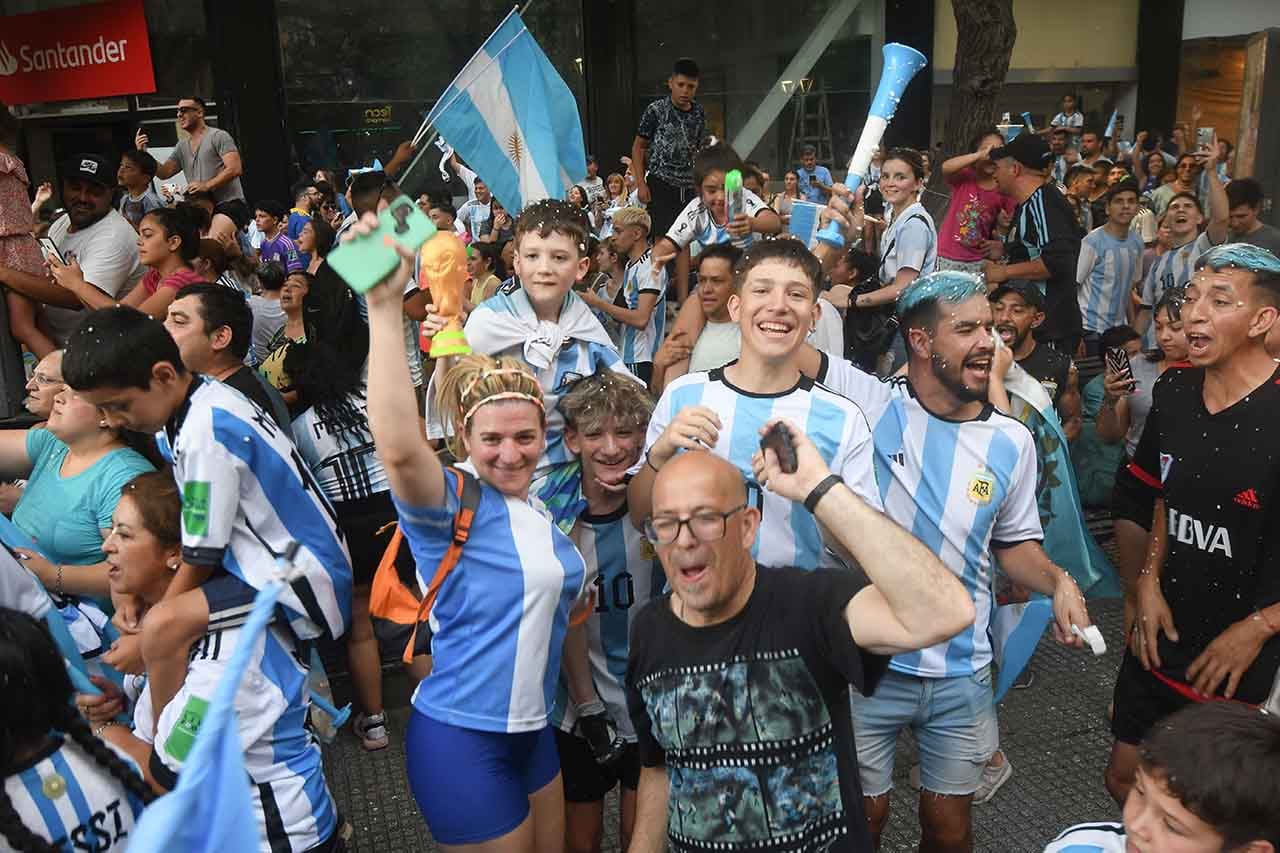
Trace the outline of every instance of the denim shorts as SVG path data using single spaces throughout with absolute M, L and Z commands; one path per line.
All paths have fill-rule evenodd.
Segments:
M 973 675 L 944 678 L 923 678 L 888 670 L 871 698 L 853 693 L 852 704 L 856 746 L 863 794 L 874 798 L 890 792 L 898 734 L 904 728 L 912 729 L 920 752 L 922 789 L 938 794 L 958 796 L 973 794 L 978 788 L 984 767 L 999 745 L 997 718 L 993 701 L 991 669 L 988 665 Z

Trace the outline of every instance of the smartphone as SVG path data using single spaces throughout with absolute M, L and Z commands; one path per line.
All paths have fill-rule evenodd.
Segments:
M 1197 148 L 1209 148 L 1213 146 L 1215 133 L 1215 128 L 1211 127 L 1199 127 L 1197 130 Z
M 1105 357 L 1107 365 L 1113 372 L 1128 382 L 1131 388 L 1137 384 L 1133 376 L 1131 362 L 1127 351 L 1122 347 L 1112 347 L 1107 349 Z
M 789 430 L 780 422 L 774 424 L 761 439 L 760 446 L 762 451 L 772 449 L 777 457 L 781 471 L 789 475 L 797 470 L 798 461 L 794 445 Z
M 53 240 L 47 237 L 43 237 L 38 240 L 43 257 L 47 263 L 51 257 L 55 259 L 62 265 L 66 265 L 67 262 L 58 249 Z
M 411 252 L 415 252 L 437 232 L 430 218 L 407 196 L 401 195 L 378 215 L 378 227 L 372 234 L 345 242 L 331 252 L 327 259 L 329 264 L 355 292 L 363 294 L 395 269 L 399 262 L 399 256 L 393 248 L 385 244 L 384 239 L 389 237 Z

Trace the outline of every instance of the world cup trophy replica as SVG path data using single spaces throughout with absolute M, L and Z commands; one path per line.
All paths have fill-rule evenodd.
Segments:
M 883 136 L 889 122 L 895 113 L 902 95 L 912 78 L 927 65 L 926 57 L 914 49 L 898 43 L 890 43 L 883 46 L 884 62 L 881 79 L 856 148 L 849 163 L 845 184 L 852 191 L 856 191 Z M 830 223 L 815 235 L 821 241 L 837 248 L 844 247 L 844 239 L 835 223 Z
M 462 314 L 467 277 L 467 249 L 459 237 L 450 231 L 437 231 L 434 236 L 422 245 L 420 255 L 419 288 L 430 290 L 436 313 L 448 319 L 446 325 L 432 337 L 429 356 L 435 358 L 468 354 L 472 351 L 463 332 Z

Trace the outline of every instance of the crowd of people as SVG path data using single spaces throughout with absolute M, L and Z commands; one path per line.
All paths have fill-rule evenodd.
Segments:
M 23 541 L 0 555 L 0 684 L 11 698 L 0 712 L 0 850 L 122 849 L 150 802 L 175 786 L 236 647 L 252 643 L 234 709 L 262 851 L 344 851 L 352 834 L 325 781 L 310 681 L 322 645 L 343 649 L 357 708 L 351 730 L 368 751 L 403 740 L 411 795 L 441 849 L 589 853 L 603 845 L 606 794 L 618 788 L 624 850 L 876 850 L 887 825 L 899 733 L 913 732 L 922 851 L 973 850 L 973 805 L 992 799 L 1015 770 L 1000 745 L 994 685 L 1005 665 L 994 637 L 997 600 L 1044 599 L 1054 640 L 1078 650 L 1095 631 L 1086 598 L 1106 585 L 1081 561 L 1083 525 L 1065 549 L 1052 494 L 1064 483 L 1112 512 L 1125 625 L 1109 720 L 1114 741 L 1105 781 L 1124 822 L 1081 825 L 1043 842 L 1051 852 L 1280 850 L 1280 589 L 1274 501 L 1280 501 L 1280 451 L 1267 435 L 1280 410 L 1280 232 L 1261 222 L 1261 185 L 1231 174 L 1229 145 L 1187 146 L 1186 128 L 1124 140 L 1086 124 L 1072 95 L 1042 132 L 980 132 L 967 151 L 935 164 L 951 198 L 937 222 L 922 200 L 934 165 L 929 152 L 898 146 L 878 154 L 855 192 L 807 147 L 780 183 L 708 133 L 696 61 L 678 60 L 664 96 L 644 109 L 631 151 L 603 176 L 594 157 L 564 197 L 509 211 L 456 153 L 449 158 L 467 198 L 425 193 L 416 203 L 437 228 L 466 244 L 465 355 L 430 358 L 431 340 L 449 323 L 416 256 L 395 245 L 395 270 L 359 294 L 327 260 L 341 246 L 375 242 L 379 214 L 403 194 L 397 180 L 417 150 L 406 142 L 383 167 L 299 176 L 290 202 L 245 199 L 236 140 L 206 123 L 200 97 L 178 101 L 181 142 L 161 164 L 141 133 L 117 161 L 86 152 L 37 189 L 17 156 L 18 121 L 0 109 L 0 271 L 13 338 L 35 357 L 25 403 L 38 424 L 0 431 L 0 505 Z M 381 683 L 386 659 L 400 660 L 416 686 L 407 730 L 389 728 Z M 265 635 L 245 633 L 248 611 L 285 561 L 291 573 Z M 794 213 L 807 202 L 840 238 L 791 233 Z M 70 656 L 87 663 L 94 693 L 68 679 Z M 725 178 L 742 175 L 742 203 L 730 217 Z M 182 190 L 156 182 L 182 172 Z

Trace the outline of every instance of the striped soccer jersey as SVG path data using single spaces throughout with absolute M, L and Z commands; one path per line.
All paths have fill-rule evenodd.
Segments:
M 679 249 L 683 249 L 696 240 L 700 245 L 705 246 L 729 242 L 733 239 L 725 226 L 716 224 L 710 210 L 705 205 L 700 196 L 695 196 L 674 220 L 666 235 Z M 762 200 L 751 191 L 743 189 L 744 211 L 749 218 L 753 218 L 762 211 L 771 209 Z M 749 233 L 738 241 L 738 245 L 745 250 L 755 239 L 755 233 Z
M 1193 277 L 1198 259 L 1214 245 L 1207 232 L 1182 246 L 1171 249 L 1158 257 L 1152 265 L 1143 284 L 1141 294 L 1141 306 L 1151 310 L 1168 289 L 1185 287 Z M 1143 349 L 1148 350 L 1156 348 L 1154 321 L 1153 319 L 1143 336 Z
M 636 736 L 626 703 L 625 678 L 628 662 L 630 627 L 636 613 L 666 582 L 652 545 L 631 521 L 625 503 L 617 511 L 601 517 L 583 513 L 578 527 L 577 544 L 592 583 L 595 605 L 587 623 L 589 657 L 593 681 L 601 701 L 605 704 L 621 736 L 629 742 L 636 742 Z M 577 720 L 577 709 L 568 697 L 567 684 L 561 678 L 551 723 L 564 731 L 571 732 Z
M 1033 438 L 1026 426 L 987 405 L 976 419 L 959 423 L 932 415 L 920 403 L 904 376 L 883 383 L 844 360 L 832 360 L 823 380 L 861 405 L 872 423 L 876 476 L 886 514 L 928 546 L 961 581 L 976 603 L 977 621 L 952 639 L 929 648 L 893 657 L 890 667 L 898 672 L 924 677 L 969 676 L 991 663 L 992 653 L 988 632 L 993 606 L 993 569 L 991 549 L 1043 538 L 1036 500 L 1037 460 Z
M 1118 823 L 1104 822 L 1076 825 L 1063 832 L 1044 849 L 1044 853 L 1126 853 L 1126 835 L 1123 825 Z
M 412 701 L 416 710 L 440 722 L 483 731 L 510 733 L 536 731 L 545 727 L 552 707 L 570 608 L 585 588 L 585 563 L 571 540 L 552 523 L 539 502 L 507 497 L 484 482 L 468 541 L 455 568 L 440 587 L 429 620 L 432 631 L 433 672 L 416 688 Z M 417 564 L 419 585 L 425 590 L 452 539 L 454 519 L 459 506 L 455 473 L 446 470 L 446 503 L 439 507 L 413 507 L 395 499 L 401 526 Z M 457 466 L 475 473 L 467 462 Z
M 120 782 L 69 738 L 56 736 L 50 746 L 4 779 L 5 790 L 22 824 L 63 851 L 93 850 L 102 853 L 126 850 L 135 821 L 144 805 L 124 789 Z M 132 767 L 134 762 L 111 744 L 106 744 Z M 13 849 L 0 837 L 0 851 L 7 853 Z
M 872 439 L 866 416 L 851 400 L 832 389 L 802 376 L 793 388 L 776 394 L 756 394 L 734 387 L 724 373 L 733 363 L 723 368 L 683 375 L 667 386 L 655 408 L 646 437 L 646 454 L 677 414 L 687 406 L 704 405 L 716 412 L 722 424 L 716 446 L 710 450 L 735 465 L 749 484 L 748 499 L 763 511 L 760 529 L 751 553 L 758 563 L 765 566 L 810 569 L 839 564 L 824 548 L 817 520 L 803 506 L 755 485 L 751 458 L 759 448 L 761 427 L 774 417 L 788 418 L 813 441 L 828 466 L 857 494 L 877 509 L 882 508 L 872 460 Z M 632 471 L 638 472 L 643 460 Z
M 309 408 L 292 420 L 291 429 L 295 444 L 328 500 L 337 502 L 363 499 L 388 490 L 389 486 L 385 470 L 376 452 L 367 419 L 367 402 L 363 393 L 349 395 L 349 401 L 360 414 L 359 424 L 344 429 L 322 419 L 316 407 Z
M 352 578 L 349 556 L 330 504 L 286 433 L 243 395 L 222 383 L 195 376 L 185 403 L 156 438 L 162 453 L 172 464 L 183 502 L 182 527 L 184 562 L 200 566 L 220 566 L 258 590 L 277 573 L 276 559 L 294 541 L 300 546 L 293 563 L 306 576 L 287 587 L 279 600 L 288 610 L 292 629 L 303 639 L 322 635 L 341 636 L 349 625 Z
M 665 333 L 667 275 L 664 269 L 656 280 L 653 275 L 650 250 L 646 250 L 640 258 L 628 261 L 624 270 L 623 283 L 615 299 L 617 306 L 633 310 L 637 308 L 641 294 L 652 293 L 656 295 L 656 300 L 646 326 L 642 329 L 621 322 L 621 357 L 626 364 L 651 363 Z
M 1126 311 L 1131 292 L 1142 280 L 1142 261 L 1144 245 L 1139 235 L 1130 229 L 1123 239 L 1117 239 L 1106 231 L 1104 226 L 1090 232 L 1082 241 L 1077 270 L 1077 280 L 1080 286 L 1077 297 L 1085 330 L 1099 334 L 1114 326 L 1127 323 Z
M 263 852 L 305 851 L 329 839 L 337 828 L 337 810 L 325 781 L 319 744 L 305 725 L 308 706 L 307 669 L 299 663 L 297 646 L 285 629 L 272 624 L 259 638 L 235 697 L 235 715 Z M 154 745 L 150 767 L 156 779 L 171 788 L 188 757 L 212 697 L 244 633 L 242 628 L 213 629 L 193 645 L 187 675 L 183 685 L 156 721 L 149 685 L 135 706 L 134 735 Z

